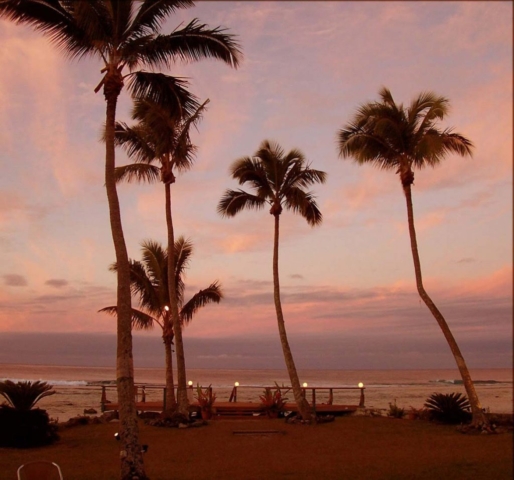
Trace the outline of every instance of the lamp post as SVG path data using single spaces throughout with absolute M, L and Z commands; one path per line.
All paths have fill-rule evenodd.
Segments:
M 365 400 L 364 391 L 364 384 L 361 382 L 359 382 L 358 386 L 360 389 L 360 396 L 359 407 L 364 407 Z

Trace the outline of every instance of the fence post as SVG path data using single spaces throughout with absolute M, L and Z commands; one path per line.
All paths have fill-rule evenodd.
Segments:
M 101 408 L 102 414 L 105 410 L 105 404 L 107 403 L 106 394 L 106 388 L 107 387 L 103 386 L 102 387 L 101 404 Z
M 364 387 L 360 387 L 360 396 L 359 407 L 364 407 L 365 403 L 364 389 L 365 389 Z

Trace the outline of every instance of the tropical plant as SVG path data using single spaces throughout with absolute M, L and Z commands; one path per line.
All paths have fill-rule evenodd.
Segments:
M 185 171 L 191 168 L 195 150 L 190 138 L 190 127 L 197 124 L 209 100 L 200 105 L 193 113 L 178 116 L 165 105 L 161 105 L 149 99 L 137 99 L 131 116 L 140 122 L 132 128 L 123 123 L 116 123 L 116 142 L 125 149 L 134 163 L 116 168 L 117 181 L 145 181 L 152 182 L 158 179 L 164 184 L 165 196 L 165 210 L 167 229 L 168 272 L 169 302 L 169 312 L 163 318 L 165 332 L 173 331 L 177 362 L 178 389 L 177 387 L 178 411 L 185 415 L 188 410 L 185 358 L 176 286 L 173 277 L 176 262 L 174 230 L 171 203 L 171 186 L 176 180 L 174 170 Z
M 56 393 L 48 383 L 39 381 L 32 382 L 30 381 L 20 381 L 16 383 L 9 380 L 0 382 L 0 393 L 8 402 L 15 409 L 22 411 L 27 411 L 33 408 L 38 401 L 45 397 L 53 395 Z
M 0 18 L 31 26 L 48 36 L 50 40 L 70 58 L 98 57 L 104 65 L 101 71 L 103 76 L 95 91 L 102 89 L 106 102 L 105 141 L 106 146 L 105 179 L 113 241 L 118 267 L 117 372 L 118 394 L 120 405 L 120 434 L 124 455 L 121 456 L 121 479 L 146 478 L 141 450 L 133 390 L 134 386 L 132 352 L 131 318 L 130 268 L 122 226 L 120 208 L 115 179 L 115 154 L 114 135 L 117 102 L 126 80 L 132 94 L 137 97 L 151 98 L 159 104 L 175 105 L 178 111 L 193 106 L 190 97 L 179 81 L 170 76 L 137 70 L 143 66 L 152 68 L 171 67 L 175 61 L 197 61 L 204 58 L 219 59 L 234 67 L 238 65 L 241 52 L 233 37 L 220 28 L 210 29 L 196 19 L 166 35 L 159 33 L 162 22 L 176 10 L 193 6 L 192 0 L 91 0 L 1 0 L 0 5 Z
M 212 392 L 212 388 L 210 385 L 204 390 L 198 383 L 196 389 L 197 393 L 195 397 L 197 401 L 200 408 L 201 414 L 203 419 L 210 419 L 212 416 L 212 407 L 216 400 L 216 394 Z
M 46 411 L 38 408 L 34 408 L 38 401 L 45 397 L 52 395 L 56 393 L 48 383 L 39 381 L 34 382 L 22 381 L 15 383 L 9 380 L 0 382 L 0 393 L 9 403 L 0 405 L 0 447 L 28 448 L 52 443 L 58 439 L 56 422 L 51 421 Z
M 278 262 L 279 256 L 279 219 L 284 208 L 299 214 L 312 226 L 319 225 L 323 219 L 312 192 L 307 192 L 303 189 L 315 183 L 325 183 L 326 173 L 312 168 L 306 163 L 303 153 L 294 148 L 286 155 L 281 147 L 276 143 L 264 140 L 253 157 L 244 157 L 235 161 L 230 169 L 232 177 L 238 181 L 240 185 L 247 183 L 255 190 L 255 195 L 242 190 L 226 190 L 218 205 L 218 213 L 225 217 L 232 217 L 245 209 L 262 209 L 267 203 L 271 207 L 269 211 L 274 218 L 273 272 L 274 298 L 279 334 L 286 365 L 291 382 L 294 396 L 301 417 L 305 420 L 311 419 L 311 409 L 303 395 L 292 353 L 288 341 L 281 303 Z
M 387 413 L 387 416 L 394 418 L 403 418 L 405 415 L 405 409 L 397 406 L 396 398 L 395 400 L 394 398 L 394 403 L 389 403 L 389 409 Z
M 483 411 L 467 366 L 457 343 L 445 319 L 425 290 L 422 279 L 421 266 L 415 229 L 411 187 L 414 181 L 414 169 L 437 166 L 449 154 L 457 154 L 463 156 L 471 156 L 473 146 L 470 140 L 449 128 L 439 129 L 437 124 L 447 116 L 449 108 L 449 99 L 430 92 L 421 93 L 406 107 L 396 104 L 388 88 L 382 88 L 380 92 L 381 101 L 370 102 L 360 106 L 352 121 L 338 132 L 339 156 L 343 158 L 351 157 L 359 164 L 371 164 L 382 169 L 393 170 L 399 175 L 406 201 L 409 233 L 418 293 L 436 320 L 443 333 L 455 359 L 471 404 L 474 426 L 487 425 L 488 421 Z
M 466 396 L 460 393 L 454 393 L 449 394 L 435 393 L 430 396 L 426 401 L 424 405 L 428 410 L 432 419 L 444 423 L 453 424 L 468 423 L 471 419 L 470 408 L 470 404 Z
M 212 388 L 210 384 L 205 390 L 197 383 L 196 391 L 197 393 L 195 397 L 199 405 L 203 409 L 210 409 L 215 402 L 216 398 L 216 394 L 212 392 Z
M 131 270 L 131 286 L 132 292 L 138 299 L 140 309 L 132 308 L 132 320 L 134 329 L 147 330 L 157 325 L 161 328 L 163 340 L 165 347 L 166 405 L 166 409 L 172 409 L 176 403 L 174 392 L 172 349 L 174 337 L 174 329 L 169 320 L 169 308 L 170 300 L 168 283 L 170 276 L 168 272 L 168 255 L 166 250 L 157 242 L 149 240 L 142 243 L 142 261 L 130 260 Z M 219 303 L 223 296 L 221 286 L 217 280 L 213 282 L 206 288 L 200 290 L 185 302 L 185 285 L 184 281 L 185 273 L 193 253 L 193 243 L 181 236 L 176 240 L 174 249 L 177 257 L 175 268 L 175 272 L 171 277 L 174 281 L 177 294 L 181 326 L 188 325 L 198 310 L 210 303 Z M 110 306 L 99 310 L 116 316 L 117 306 Z M 118 266 L 114 264 L 111 268 L 114 272 Z
M 270 387 L 265 387 L 263 394 L 259 396 L 264 411 L 268 416 L 272 417 L 276 417 L 279 413 L 284 411 L 284 408 L 288 398 L 282 396 L 281 388 L 277 386 L 273 391 Z

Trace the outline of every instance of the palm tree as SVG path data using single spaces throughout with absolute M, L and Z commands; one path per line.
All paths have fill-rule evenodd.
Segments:
M 265 140 L 252 158 L 244 157 L 235 161 L 230 169 L 232 177 L 238 181 L 240 185 L 247 183 L 255 190 L 254 194 L 240 190 L 226 190 L 217 207 L 218 213 L 225 217 L 232 217 L 244 209 L 262 209 L 267 203 L 271 207 L 269 212 L 274 218 L 273 276 L 274 288 L 274 299 L 279 333 L 285 361 L 295 398 L 301 416 L 305 421 L 311 418 L 310 407 L 303 395 L 294 361 L 287 337 L 281 303 L 278 265 L 279 247 L 279 219 L 284 208 L 299 214 L 312 226 L 320 225 L 323 217 L 311 192 L 307 192 L 303 189 L 315 183 L 325 183 L 326 173 L 312 168 L 306 163 L 303 153 L 294 148 L 286 155 L 281 147 L 276 143 Z
M 170 290 L 168 285 L 169 279 L 168 271 L 169 265 L 167 252 L 159 243 L 152 241 L 144 241 L 142 245 L 142 261 L 130 260 L 131 268 L 131 285 L 132 293 L 139 298 L 139 309 L 132 308 L 132 316 L 133 328 L 141 330 L 148 330 L 157 325 L 161 328 L 163 341 L 165 347 L 166 409 L 174 408 L 175 402 L 172 354 L 174 330 L 169 321 Z M 184 301 L 185 287 L 184 281 L 185 271 L 189 264 L 193 251 L 193 243 L 181 236 L 175 241 L 176 262 L 175 273 L 171 275 L 177 294 L 181 327 L 187 325 L 192 321 L 196 312 L 201 308 L 210 303 L 219 303 L 223 296 L 221 286 L 218 281 L 212 282 L 208 287 L 197 292 L 186 302 Z M 116 316 L 117 309 L 114 305 L 99 310 Z M 110 269 L 116 271 L 117 267 L 115 263 Z
M 209 100 L 207 100 L 191 114 L 178 115 L 165 106 L 144 97 L 135 101 L 132 117 L 140 122 L 132 128 L 123 123 L 116 123 L 115 142 L 126 150 L 135 163 L 115 168 L 117 181 L 154 181 L 160 178 L 165 190 L 165 209 L 167 229 L 167 246 L 168 270 L 170 277 L 168 281 L 171 319 L 169 313 L 163 318 L 165 330 L 174 331 L 177 361 L 178 385 L 178 411 L 184 414 L 188 413 L 188 400 L 186 386 L 186 375 L 185 360 L 177 293 L 172 277 L 176 261 L 173 247 L 175 243 L 171 204 L 171 186 L 176 180 L 174 169 L 185 171 L 191 168 L 196 150 L 190 139 L 190 127 L 197 124 Z M 160 168 L 153 164 L 157 162 Z
M 110 214 L 111 231 L 118 265 L 117 280 L 117 304 L 119 314 L 117 320 L 117 380 L 120 409 L 120 436 L 124 455 L 121 455 L 121 479 L 146 478 L 140 444 L 133 390 L 133 371 L 131 319 L 130 270 L 122 225 L 114 172 L 115 166 L 114 133 L 117 101 L 126 81 L 131 92 L 134 96 L 149 95 L 161 104 L 166 102 L 179 108 L 188 104 L 186 91 L 179 88 L 173 78 L 157 73 L 137 71 L 143 65 L 151 68 L 171 67 L 176 60 L 195 61 L 205 58 L 219 59 L 234 67 L 239 63 L 241 52 L 233 37 L 220 28 L 211 29 L 195 20 L 165 36 L 159 33 L 162 22 L 176 10 L 193 6 L 192 0 L 125 0 L 2 0 L 0 4 L 0 18 L 32 26 L 43 33 L 70 58 L 94 56 L 101 60 L 103 77 L 94 92 L 102 88 L 106 103 L 105 137 L 106 141 L 105 182 Z
M 482 409 L 468 369 L 457 343 L 445 319 L 425 290 L 422 280 L 421 267 L 415 230 L 411 188 L 414 181 L 414 169 L 421 169 L 428 166 L 435 167 L 449 154 L 457 154 L 463 156 L 472 156 L 472 142 L 449 128 L 442 130 L 437 126 L 438 121 L 442 121 L 449 111 L 449 100 L 430 92 L 421 93 L 406 107 L 396 104 L 388 88 L 382 88 L 380 92 L 381 101 L 366 103 L 359 108 L 352 121 L 338 132 L 339 156 L 343 158 L 352 157 L 359 164 L 370 163 L 379 168 L 393 170 L 399 174 L 407 206 L 408 224 L 418 293 L 427 306 L 439 325 L 450 347 L 460 372 L 472 408 L 473 424 L 487 425 L 488 421 Z

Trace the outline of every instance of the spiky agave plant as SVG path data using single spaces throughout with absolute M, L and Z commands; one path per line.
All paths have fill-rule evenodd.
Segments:
M 0 383 L 0 393 L 9 403 L 15 410 L 26 411 L 31 410 L 36 404 L 40 400 L 45 397 L 52 395 L 56 393 L 48 383 L 39 381 L 32 382 L 28 381 L 20 381 L 16 383 L 9 380 L 6 380 Z
M 453 424 L 466 423 L 471 420 L 470 405 L 467 397 L 463 394 L 454 392 L 449 394 L 435 393 L 430 396 L 423 405 L 429 410 L 431 418 L 444 423 Z

